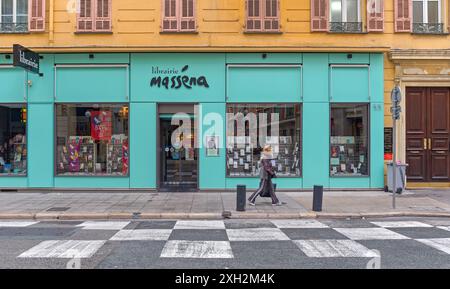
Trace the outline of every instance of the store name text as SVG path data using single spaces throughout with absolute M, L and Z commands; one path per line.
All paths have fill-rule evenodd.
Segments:
M 164 87 L 167 89 L 179 89 L 183 87 L 190 89 L 195 86 L 209 88 L 209 85 L 205 76 L 200 76 L 198 77 L 186 75 L 187 70 L 189 69 L 188 64 L 181 69 L 181 73 L 176 69 L 161 69 L 158 67 L 152 67 L 152 74 L 160 74 L 160 76 L 156 76 L 151 79 L 150 84 L 151 87 Z

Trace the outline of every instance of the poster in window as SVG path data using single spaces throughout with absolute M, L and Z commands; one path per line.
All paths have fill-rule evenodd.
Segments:
M 206 136 L 206 153 L 207 157 L 215 157 L 219 156 L 219 137 L 217 136 Z
M 91 113 L 90 111 L 91 123 L 91 137 L 95 140 L 109 140 L 111 139 L 112 131 L 112 116 L 111 111 L 92 111 Z

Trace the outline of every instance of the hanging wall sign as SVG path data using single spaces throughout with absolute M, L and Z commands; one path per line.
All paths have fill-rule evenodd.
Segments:
M 173 68 L 167 69 L 163 69 L 157 66 L 152 68 L 152 74 L 158 76 L 155 76 L 151 79 L 150 84 L 151 87 L 155 87 L 169 89 L 174 89 L 176 90 L 184 88 L 185 89 L 191 89 L 194 87 L 198 87 L 209 88 L 208 82 L 205 76 L 195 76 L 189 74 L 189 65 L 186 65 L 180 69 Z
M 20 67 L 21 67 L 33 73 L 39 74 L 39 54 L 32 51 L 20 45 L 14 43 L 13 48 L 13 66 Z

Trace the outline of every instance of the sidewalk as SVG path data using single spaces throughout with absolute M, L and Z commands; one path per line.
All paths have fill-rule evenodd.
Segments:
M 0 193 L 0 219 L 36 219 L 40 220 L 53 219 L 67 220 L 86 219 L 222 219 L 224 211 L 231 214 L 230 218 L 252 219 L 259 218 L 348 218 L 404 216 L 450 217 L 450 190 L 430 191 L 420 190 L 406 192 L 397 197 L 397 210 L 392 210 L 392 195 L 384 192 L 375 191 L 324 192 L 323 212 L 317 213 L 311 211 L 312 205 L 312 192 L 304 192 L 278 193 L 279 198 L 288 204 L 278 207 L 271 206 L 270 199 L 258 198 L 256 207 L 248 206 L 245 212 L 236 212 L 236 193 L 190 193 L 122 192 L 60 192 L 25 193 L 21 192 Z

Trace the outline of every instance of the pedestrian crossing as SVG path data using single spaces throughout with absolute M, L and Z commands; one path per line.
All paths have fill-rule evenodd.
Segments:
M 18 259 L 35 258 L 91 258 L 96 254 L 107 244 L 114 244 L 118 245 L 130 242 L 158 242 L 162 244 L 159 256 L 164 259 L 229 259 L 240 258 L 235 252 L 236 246 L 253 243 L 258 244 L 276 242 L 292 243 L 296 249 L 290 251 L 290 258 L 372 258 L 379 257 L 376 248 L 371 248 L 367 245 L 367 241 L 386 241 L 397 242 L 406 240 L 415 241 L 428 248 L 450 255 L 450 232 L 446 226 L 434 226 L 420 221 L 382 221 L 366 222 L 363 227 L 357 223 L 354 227 L 315 220 L 263 220 L 259 221 L 231 220 L 201 220 L 155 221 L 90 221 L 67 225 L 72 226 L 75 231 L 96 231 L 108 233 L 110 237 L 100 240 L 75 240 L 71 239 L 49 240 L 44 240 L 18 255 Z M 7 228 L 19 228 L 23 230 L 41 227 L 45 222 L 6 222 L 0 222 L 0 229 Z M 426 238 L 413 236 L 423 236 L 423 230 L 430 230 L 430 237 Z

